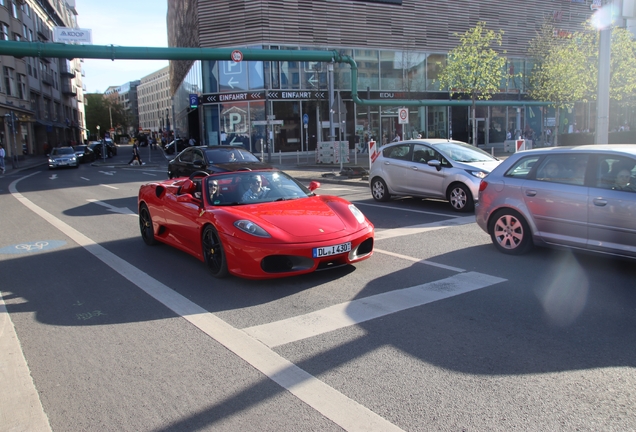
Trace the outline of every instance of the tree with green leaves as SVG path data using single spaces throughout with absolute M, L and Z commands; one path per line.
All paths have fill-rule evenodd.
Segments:
M 109 95 L 99 94 L 85 94 L 86 108 L 86 126 L 91 135 L 97 136 L 97 130 L 96 126 L 100 125 L 100 133 L 98 139 L 103 138 L 105 132 L 109 130 L 112 124 L 112 128 L 120 128 L 125 131 L 132 125 L 132 115 L 119 101 L 116 94 Z
M 487 30 L 485 22 L 478 22 L 476 26 L 470 29 L 462 35 L 454 34 L 461 39 L 459 45 L 448 53 L 446 65 L 442 69 L 438 78 L 441 86 L 448 89 L 451 95 L 457 94 L 470 96 L 472 103 L 472 133 L 473 145 L 477 146 L 477 128 L 475 103 L 478 99 L 488 100 L 494 94 L 499 92 L 500 84 L 506 77 L 505 67 L 506 63 L 505 50 L 500 53 L 494 48 L 502 46 L 503 31 Z
M 559 110 L 572 107 L 575 102 L 588 102 L 597 98 L 598 84 L 599 32 L 591 26 L 586 26 L 584 30 L 573 34 L 568 38 L 556 38 L 553 24 L 546 22 L 530 44 L 529 51 L 535 62 L 530 78 L 529 96 L 536 99 L 553 102 L 552 106 L 556 108 L 556 124 L 559 125 Z M 616 103 L 626 105 L 633 104 L 636 90 L 636 42 L 628 30 L 621 28 L 613 28 L 611 40 L 610 73 L 610 99 Z M 556 146 L 558 133 L 554 135 Z
M 579 44 L 581 40 L 575 36 L 560 43 L 547 44 L 541 57 L 535 59 L 535 63 L 530 78 L 529 96 L 535 99 L 552 102 L 552 106 L 556 108 L 556 114 L 555 121 L 558 129 L 554 135 L 554 145 L 557 145 L 558 137 L 559 113 L 561 109 L 571 108 L 576 101 L 583 101 L 590 95 L 591 83 L 591 77 L 596 74 L 590 73 L 595 67 L 590 61 L 589 54 L 580 49 Z

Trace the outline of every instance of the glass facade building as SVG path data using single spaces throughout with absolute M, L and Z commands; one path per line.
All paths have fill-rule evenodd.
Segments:
M 500 16 L 490 28 L 513 33 L 504 43 L 508 61 L 505 67 L 508 77 L 501 82 L 500 91 L 493 99 L 511 102 L 509 106 L 477 107 L 478 143 L 502 142 L 507 131 L 529 127 L 540 137 L 544 111 L 539 108 L 526 108 L 514 103 L 526 98 L 527 85 L 523 77 L 533 68 L 527 56 L 527 45 L 544 19 L 546 10 L 557 7 L 553 1 L 540 1 L 532 6 L 523 5 L 527 19 L 523 24 L 503 19 L 516 16 L 509 3 L 502 0 L 473 2 L 479 6 L 474 17 L 466 19 L 456 5 L 422 0 L 404 0 L 390 4 L 346 0 L 335 2 L 295 0 L 296 8 L 280 9 L 279 2 L 269 1 L 260 2 L 257 7 L 244 0 L 231 2 L 198 1 L 169 9 L 169 42 L 171 46 L 186 46 L 196 39 L 201 47 L 218 48 L 280 50 L 333 50 L 353 58 L 358 66 L 358 94 L 361 99 L 390 100 L 449 100 L 449 91 L 440 87 L 438 76 L 446 60 L 447 52 L 458 44 L 458 36 L 474 25 L 483 11 L 500 8 Z M 404 139 L 421 137 L 454 139 L 469 141 L 472 128 L 468 107 L 430 106 L 409 109 L 408 123 L 399 122 L 397 106 L 367 106 L 354 104 L 351 95 L 351 70 L 347 63 L 333 63 L 334 103 L 329 102 L 328 63 L 305 61 L 249 61 L 235 62 L 229 61 L 199 61 L 173 68 L 175 127 L 177 136 L 193 135 L 202 145 L 241 144 L 255 152 L 264 151 L 269 144 L 272 152 L 313 151 L 319 141 L 344 140 L 354 149 L 371 138 L 383 144 L 398 136 Z M 375 19 L 391 15 L 408 17 L 413 8 L 429 11 L 424 22 L 390 20 L 391 28 L 362 25 Z M 334 16 L 342 12 L 343 21 L 328 23 L 324 29 L 319 18 L 313 21 L 300 20 L 307 10 L 318 7 L 318 3 Z M 188 35 L 176 32 L 171 23 L 184 14 L 193 14 L 193 6 L 199 18 L 199 26 Z M 219 21 L 234 8 L 246 14 L 226 29 Z M 571 21 L 562 25 L 574 30 L 585 20 L 582 13 L 580 22 Z M 562 3 L 558 7 L 586 11 L 579 5 Z M 460 18 L 448 26 L 449 13 L 454 11 Z M 196 108 L 188 99 L 193 93 L 199 97 Z M 287 16 L 285 21 L 271 21 L 279 13 Z M 445 28 L 438 33 L 431 31 L 441 24 Z M 200 18 L 212 16 L 216 18 L 213 23 Z M 345 17 L 356 17 L 350 24 Z

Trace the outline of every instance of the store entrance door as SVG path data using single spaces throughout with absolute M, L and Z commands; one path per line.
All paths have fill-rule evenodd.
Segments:
M 394 116 L 382 116 L 381 119 L 381 145 L 385 145 L 392 141 L 396 135 L 396 132 L 402 139 L 402 128 L 399 122 L 398 115 Z

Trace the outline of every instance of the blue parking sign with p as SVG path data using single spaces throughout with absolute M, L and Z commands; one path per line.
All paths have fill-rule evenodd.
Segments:
M 193 108 L 197 108 L 198 106 L 198 95 L 196 94 L 190 94 L 189 97 L 190 103 L 190 107 Z

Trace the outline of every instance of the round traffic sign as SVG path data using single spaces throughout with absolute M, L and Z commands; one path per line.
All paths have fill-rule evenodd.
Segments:
M 408 110 L 406 109 L 400 109 L 399 112 L 399 117 L 403 120 L 407 119 L 408 115 Z
M 238 50 L 234 50 L 231 54 L 231 60 L 233 60 L 235 62 L 241 62 L 243 58 L 243 56 L 242 52 Z

